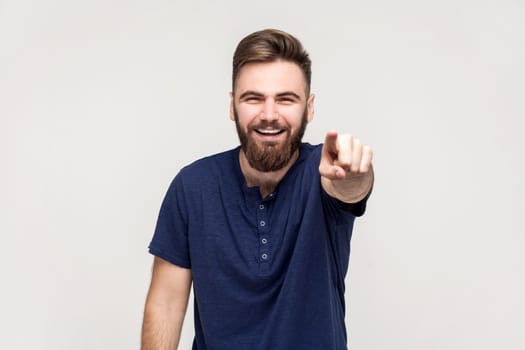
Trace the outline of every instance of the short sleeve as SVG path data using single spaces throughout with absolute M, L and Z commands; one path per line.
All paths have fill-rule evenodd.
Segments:
M 191 268 L 188 239 L 188 210 L 185 199 L 182 178 L 179 173 L 171 183 L 162 203 L 153 237 L 149 247 L 150 253 L 183 268 Z

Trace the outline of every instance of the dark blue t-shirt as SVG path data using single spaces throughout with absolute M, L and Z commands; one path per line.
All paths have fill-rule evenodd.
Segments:
M 258 187 L 247 187 L 239 165 L 239 148 L 202 159 L 182 169 L 173 181 L 162 204 L 154 236 L 149 248 L 151 253 L 174 264 L 193 270 L 195 337 L 192 349 L 204 350 L 267 349 L 275 350 L 308 349 L 347 349 L 347 340 L 344 318 L 345 313 L 344 282 L 349 260 L 351 235 L 355 216 L 363 215 L 367 199 L 355 205 L 345 205 L 325 193 L 321 186 L 318 168 L 320 159 L 321 146 L 302 144 L 299 157 L 272 194 L 262 199 Z

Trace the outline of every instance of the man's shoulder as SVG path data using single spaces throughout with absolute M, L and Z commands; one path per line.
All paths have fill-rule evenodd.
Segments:
M 187 179 L 198 179 L 199 181 L 205 178 L 215 177 L 222 173 L 235 172 L 235 158 L 239 151 L 239 146 L 225 151 L 200 158 L 185 166 L 179 172 L 178 176 Z
M 301 144 L 301 151 L 306 153 L 306 154 L 310 155 L 320 152 L 320 151 L 322 148 L 323 144 L 311 144 L 306 142 Z
M 304 162 L 306 163 L 310 162 L 314 162 L 314 163 L 319 161 L 322 148 L 323 144 L 319 144 L 313 145 L 309 143 L 302 143 L 301 146 L 300 150 L 299 163 Z

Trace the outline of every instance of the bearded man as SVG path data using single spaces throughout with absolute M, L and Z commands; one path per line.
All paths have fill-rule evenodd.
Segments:
M 192 350 L 279 349 L 348 349 L 345 322 L 345 277 L 348 267 L 351 236 L 355 217 L 363 215 L 373 185 L 372 150 L 351 135 L 328 131 L 323 145 L 313 145 L 301 142 L 306 126 L 314 116 L 314 95 L 310 93 L 311 63 L 309 56 L 295 36 L 278 30 L 262 30 L 249 35 L 239 43 L 234 54 L 230 114 L 239 135 L 240 147 L 199 160 L 182 169 L 172 182 L 163 201 L 154 235 L 148 250 L 154 255 L 153 274 L 145 308 L 141 349 L 177 349 L 190 291 L 193 283 L 195 332 Z

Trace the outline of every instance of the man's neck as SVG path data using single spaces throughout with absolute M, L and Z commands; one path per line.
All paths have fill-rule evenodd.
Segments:
M 271 172 L 263 172 L 253 168 L 249 163 L 242 149 L 239 153 L 239 158 L 241 170 L 248 186 L 252 187 L 256 186 L 259 187 L 262 198 L 264 198 L 273 192 L 279 183 L 291 167 L 296 161 L 300 151 L 296 151 L 286 166 L 279 170 Z

